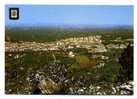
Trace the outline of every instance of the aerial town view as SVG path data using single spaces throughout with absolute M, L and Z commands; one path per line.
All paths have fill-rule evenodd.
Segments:
M 5 93 L 8 94 L 36 95 L 133 95 L 134 93 L 133 89 L 134 89 L 133 83 L 134 79 L 133 70 L 134 72 L 133 52 L 134 46 L 133 15 L 133 6 L 119 6 L 97 5 L 30 5 L 5 5 L 5 25 L 6 23 L 5 30 Z M 9 19 L 9 12 L 14 14 Z

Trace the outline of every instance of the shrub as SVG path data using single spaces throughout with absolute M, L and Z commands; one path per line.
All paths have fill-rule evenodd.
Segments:
M 133 46 L 129 46 L 131 45 L 129 44 L 126 49 L 125 49 L 121 55 L 120 59 L 119 57 L 119 62 L 122 66 L 119 73 L 120 75 L 119 76 L 119 80 L 122 81 L 133 80 Z

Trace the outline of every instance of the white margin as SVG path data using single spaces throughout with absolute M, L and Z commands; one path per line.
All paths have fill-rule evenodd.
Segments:
M 136 82 L 137 84 L 137 66 L 136 68 L 137 60 L 136 62 L 137 56 L 136 58 L 137 54 L 136 52 L 137 48 L 137 29 L 137 5 L 136 0 L 0 0 L 0 98 L 3 99 L 11 99 L 9 98 L 20 99 L 28 98 L 39 99 L 37 98 L 46 99 L 46 98 L 55 99 L 53 98 L 60 99 L 64 98 L 68 99 L 70 98 L 74 99 L 85 98 L 89 99 L 94 98 L 100 99 L 98 98 L 106 98 L 110 99 L 118 98 L 122 98 L 126 99 L 131 98 L 135 98 L 137 96 L 136 92 L 137 92 Z M 79 96 L 75 96 L 67 95 L 69 96 L 59 95 L 41 95 L 43 96 L 37 95 L 5 95 L 5 61 L 5 54 L 4 50 L 5 40 L 5 21 L 5 11 L 4 13 L 5 8 L 5 4 L 40 4 L 45 5 L 43 4 L 48 4 L 63 5 L 61 4 L 68 5 L 134 5 L 134 76 L 135 80 L 134 87 L 134 95 L 132 96 L 98 96 L 90 96 L 84 95 L 86 96 L 81 95 Z

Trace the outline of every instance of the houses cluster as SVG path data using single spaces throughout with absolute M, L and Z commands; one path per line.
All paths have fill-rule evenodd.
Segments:
M 63 49 L 62 50 L 77 48 L 86 48 L 90 54 L 90 52 L 107 52 L 107 49 L 122 49 L 127 47 L 127 44 L 120 43 L 118 44 L 109 44 L 105 46 L 104 45 L 103 43 L 102 45 L 102 40 L 100 35 L 95 35 L 95 36 L 79 37 L 73 37 L 65 39 L 57 40 L 59 41 L 49 42 L 40 43 L 36 42 L 23 42 L 23 41 L 18 43 L 16 42 L 17 43 L 6 42 L 5 50 L 8 51 L 23 51 L 27 50 L 40 51 L 57 50 Z M 117 40 L 113 40 L 116 42 L 121 41 L 120 38 L 115 39 Z M 130 41 L 133 39 L 128 39 L 126 40 Z
M 97 36 L 80 37 L 75 37 L 64 39 L 58 41 L 52 42 L 46 42 L 42 43 L 32 42 L 21 42 L 19 43 L 15 42 L 17 43 L 6 42 L 6 43 L 5 46 L 6 44 L 5 50 L 8 51 L 23 51 L 27 50 L 40 51 L 54 50 L 65 49 L 81 48 L 87 48 L 87 49 L 91 47 L 95 44 L 99 45 L 102 42 L 101 37 L 100 35 L 95 35 Z
M 96 36 L 80 37 L 75 37 L 64 39 L 58 41 L 50 42 L 39 43 L 35 42 L 24 42 L 16 43 L 6 42 L 5 46 L 6 44 L 5 50 L 8 51 L 23 51 L 27 50 L 40 51 L 57 50 L 64 49 L 64 50 L 66 49 L 81 48 L 85 48 L 89 50 L 90 51 L 95 51 L 100 52 L 104 51 L 102 52 L 106 51 L 106 50 L 103 44 L 102 43 L 101 36 L 99 35 L 94 35 Z

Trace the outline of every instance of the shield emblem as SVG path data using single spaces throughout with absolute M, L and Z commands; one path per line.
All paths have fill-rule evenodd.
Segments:
M 9 18 L 13 20 L 15 20 L 19 19 L 19 8 L 10 8 L 9 11 Z

